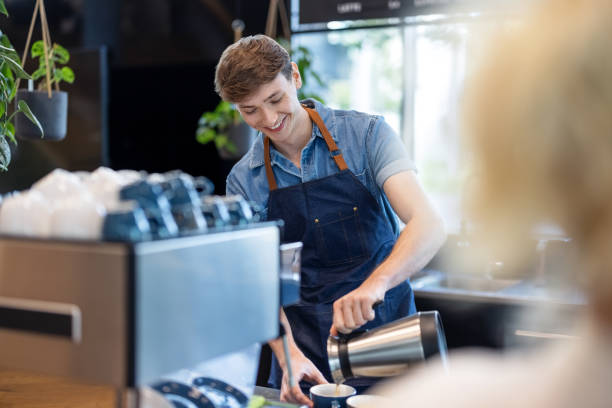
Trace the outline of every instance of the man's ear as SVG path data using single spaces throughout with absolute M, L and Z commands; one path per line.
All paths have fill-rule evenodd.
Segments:
M 302 81 L 297 64 L 295 62 L 291 62 L 292 68 L 292 78 L 294 83 L 296 87 L 296 89 L 300 89 L 302 86 Z

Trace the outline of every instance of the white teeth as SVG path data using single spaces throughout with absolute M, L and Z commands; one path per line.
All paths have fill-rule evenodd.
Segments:
M 280 127 L 283 121 L 282 118 L 281 120 L 276 126 L 272 127 L 269 128 L 272 130 L 274 130 Z

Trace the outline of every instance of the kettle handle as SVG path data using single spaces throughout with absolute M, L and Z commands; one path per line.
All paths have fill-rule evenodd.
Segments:
M 341 342 L 347 342 L 351 339 L 367 332 L 369 330 L 367 329 L 358 329 L 356 330 L 355 330 L 350 333 L 346 334 L 339 332 L 337 337 L 340 343 Z M 380 300 L 376 302 L 372 305 L 372 309 L 376 309 L 380 305 L 384 304 L 384 300 Z

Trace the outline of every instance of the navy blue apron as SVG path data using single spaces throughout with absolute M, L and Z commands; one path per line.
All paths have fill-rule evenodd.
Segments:
M 327 356 L 326 346 L 333 315 L 332 306 L 335 301 L 358 287 L 390 253 L 396 239 L 389 221 L 376 200 L 369 191 L 348 168 L 341 153 L 315 109 L 304 108 L 323 135 L 331 155 L 339 169 L 338 173 L 315 180 L 279 189 L 277 187 L 270 160 L 270 140 L 265 136 L 264 143 L 265 166 L 270 190 L 268 205 L 268 220 L 282 219 L 285 224 L 282 242 L 303 241 L 301 275 L 301 302 L 284 309 L 292 330 L 294 339 L 300 349 L 316 366 L 328 381 L 332 381 Z M 373 328 L 416 312 L 412 290 L 406 281 L 387 292 L 383 303 L 375 308 L 376 318 L 358 330 L 364 330 Z M 280 388 L 282 373 L 277 361 L 273 358 L 269 385 Z M 359 378 L 345 382 L 362 390 L 374 383 L 374 379 Z M 301 383 L 302 387 L 306 392 L 311 384 Z

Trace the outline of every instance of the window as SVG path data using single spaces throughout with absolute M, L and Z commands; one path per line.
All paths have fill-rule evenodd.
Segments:
M 338 109 L 351 109 L 383 115 L 389 124 L 400 134 L 400 126 L 402 95 L 402 44 L 401 27 L 390 28 L 335 31 L 294 35 L 292 39 L 292 46 L 304 46 L 316 52 L 313 62 L 313 70 L 318 73 L 326 86 L 320 87 L 307 81 L 310 91 L 319 95 L 328 106 Z
M 461 148 L 459 131 L 460 101 L 465 79 L 477 60 L 485 43 L 481 40 L 491 37 L 492 31 L 511 25 L 510 20 L 475 18 L 457 22 L 446 18 L 435 22 L 425 21 L 380 28 L 359 28 L 294 34 L 293 43 L 317 51 L 312 66 L 321 76 L 326 86 L 315 90 L 329 106 L 342 109 L 353 109 L 382 115 L 403 139 L 417 167 L 422 185 L 445 220 L 449 232 L 458 232 L 461 225 L 464 201 L 463 188 L 470 180 L 466 161 Z

